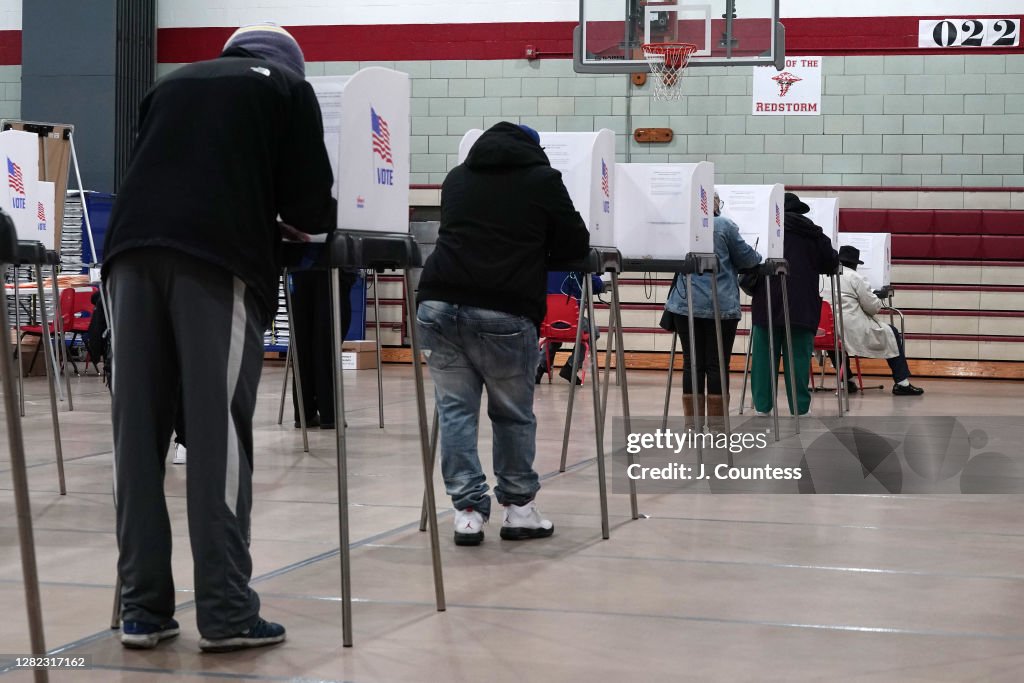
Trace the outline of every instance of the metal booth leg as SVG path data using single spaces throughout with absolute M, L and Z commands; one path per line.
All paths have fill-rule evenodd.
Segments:
M 301 374 L 295 323 L 293 317 L 293 304 L 291 291 L 286 272 L 284 284 L 289 330 L 289 355 L 293 370 L 292 375 L 298 406 L 299 419 L 302 435 L 304 452 L 309 453 L 309 448 L 306 416 L 303 396 Z M 335 288 L 336 274 L 332 271 L 328 271 L 331 278 L 331 302 L 336 305 L 340 297 L 340 284 Z M 335 372 L 339 380 L 335 385 L 335 391 L 336 395 L 340 392 L 340 364 Z M 341 342 L 339 341 L 335 350 L 335 360 L 340 363 L 340 356 Z M 337 317 L 332 309 L 332 320 Z M 340 319 L 335 327 L 340 328 Z M 282 395 L 282 412 L 283 408 L 284 395 Z M 344 420 L 344 411 L 341 412 L 342 420 Z M 339 430 L 339 422 L 334 426 Z M 339 334 L 335 339 L 342 338 Z
M 835 308 L 838 318 L 837 334 L 839 343 L 844 353 L 840 360 L 843 370 L 843 376 L 846 374 L 845 368 L 848 363 L 848 359 L 845 350 L 845 326 L 842 305 L 840 305 Z M 839 390 L 843 395 L 843 408 L 845 413 L 849 413 L 849 397 L 845 381 L 843 382 L 838 382 Z M 837 290 L 839 293 L 840 304 L 841 304 L 841 283 L 837 281 Z
M 378 273 L 374 269 L 373 274 L 374 302 L 375 322 L 375 342 L 377 366 L 376 372 L 378 395 L 379 429 L 384 429 L 384 400 L 382 380 L 382 364 L 381 357 L 382 351 L 379 298 L 379 292 Z
M 582 342 L 583 324 L 586 308 L 585 302 L 580 303 L 577 324 L 577 331 L 573 350 L 570 357 L 572 361 L 572 372 L 570 376 L 570 388 L 564 428 L 562 449 L 559 472 L 565 472 L 569 439 L 575 399 L 576 383 L 576 377 L 579 370 L 579 352 Z M 591 378 L 592 383 L 596 382 L 596 361 L 594 365 L 594 373 Z M 599 421 L 595 426 L 599 435 L 601 433 Z M 595 400 L 599 400 L 599 395 L 595 395 Z M 594 358 L 593 348 L 590 355 Z M 590 279 L 588 274 L 584 279 Z M 597 409 L 601 407 L 596 404 Z M 591 339 L 591 344 L 595 341 Z
M 332 331 L 333 378 L 335 396 L 335 422 L 338 500 L 339 546 L 343 636 L 343 647 L 351 647 L 353 643 L 352 624 L 350 554 L 350 543 L 348 507 L 347 461 L 343 374 L 341 345 L 343 336 L 340 318 L 340 284 L 337 274 L 337 270 L 332 268 L 328 271 L 330 280 L 330 296 Z M 297 381 L 299 372 L 295 376 Z
M 286 396 L 287 392 L 289 375 L 291 370 L 291 356 L 292 348 L 291 339 L 289 339 L 289 343 L 286 352 L 285 372 L 282 384 L 281 395 L 277 424 L 282 426 L 285 407 Z
M 14 281 L 15 334 L 15 358 L 17 359 L 18 377 L 19 412 L 21 417 L 25 417 L 24 369 L 23 369 L 22 348 L 20 294 L 20 284 L 19 269 L 17 265 L 13 265 Z
M 790 377 L 789 386 L 789 391 L 794 421 L 795 433 L 800 434 L 799 408 L 797 394 L 796 369 L 794 365 L 793 346 L 793 333 L 790 318 L 790 313 L 788 299 L 787 283 L 788 275 L 784 273 L 780 276 L 781 294 L 783 307 L 787 346 L 787 357 L 786 364 L 788 368 Z
M 433 416 L 430 439 L 430 462 L 431 482 L 436 462 L 436 458 L 439 435 L 439 413 L 436 405 L 434 406 Z M 427 501 L 427 495 L 424 491 L 423 503 L 422 501 L 419 531 L 426 532 L 428 524 Z
M 745 400 L 747 387 L 751 369 L 752 340 L 753 334 L 753 324 L 751 315 L 748 331 L 743 374 L 741 397 L 740 403 L 738 407 L 738 414 L 743 415 L 745 408 Z
M 628 394 L 628 382 L 625 361 L 622 328 L 621 308 L 619 300 L 618 279 L 618 274 L 614 270 L 611 274 L 612 284 L 612 312 L 616 321 L 616 364 L 619 369 L 622 407 L 625 434 L 631 433 L 631 418 Z M 629 483 L 631 514 L 633 520 L 639 519 L 638 504 L 635 479 L 629 478 Z M 633 455 L 627 451 L 627 467 L 633 464 L 634 460 Z M 604 417 L 602 417 L 600 434 L 603 442 L 604 430 Z M 593 320 L 593 302 L 591 297 L 590 305 L 591 309 L 591 320 Z
M 591 380 L 596 434 L 597 464 L 601 519 L 602 538 L 606 540 L 610 537 L 608 511 L 606 468 L 603 439 L 604 429 L 603 418 L 601 414 L 599 381 Z M 592 284 L 590 276 L 584 278 L 585 282 L 584 292 L 586 305 L 591 321 L 595 321 Z M 598 372 L 596 355 L 591 353 L 590 358 L 592 377 L 596 377 Z M 575 383 L 573 383 L 573 394 L 575 390 Z M 566 440 L 568 436 L 568 427 L 566 433 Z M 574 374 L 576 369 L 574 360 Z
M 669 362 L 667 377 L 663 415 L 662 429 L 666 429 L 670 407 L 670 401 L 672 389 L 672 385 L 677 344 L 677 333 L 673 330 Z
M 840 355 L 840 340 L 838 318 L 839 314 L 837 310 L 841 303 L 841 285 L 836 274 L 830 275 L 833 321 L 834 355 L 835 361 L 834 365 L 837 376 L 837 391 L 838 417 L 844 416 L 843 394 L 845 386 L 845 373 L 843 369 L 845 362 L 844 357 Z M 822 377 L 822 384 L 824 387 L 824 352 L 821 359 Z
M 41 341 L 44 345 L 45 364 L 47 376 L 56 455 L 60 495 L 66 495 L 63 455 L 56 394 L 56 383 L 60 381 L 55 372 L 51 370 L 49 361 L 52 356 L 51 337 L 47 334 L 49 327 L 48 318 L 45 307 L 44 290 L 42 282 L 42 268 L 38 263 L 36 267 L 37 283 L 37 293 L 40 304 L 41 326 L 42 332 Z
M 121 602 L 120 598 L 121 588 L 121 581 L 119 575 L 115 582 L 114 593 L 114 597 L 110 627 L 112 629 L 116 629 L 120 628 L 121 616 Z
M 403 273 L 409 337 L 412 354 L 416 392 L 418 423 L 429 531 L 436 606 L 437 611 L 445 611 L 446 605 L 439 541 L 438 523 L 433 482 L 433 461 L 427 425 L 426 406 L 423 369 L 416 325 L 416 314 L 415 293 L 410 280 L 408 268 Z
M 44 656 L 46 651 L 32 521 L 22 428 L 15 397 L 15 389 L 11 368 L 8 362 L 12 355 L 11 343 L 7 332 L 9 323 L 5 304 L 0 311 L 0 326 L 4 331 L 0 344 L 0 354 L 5 360 L 0 366 L 0 379 L 3 389 L 8 441 L 9 445 L 24 588 L 31 647 L 34 655 Z M 48 681 L 48 672 L 44 669 L 37 669 L 33 671 L 34 681 L 44 683 Z
M 725 358 L 724 343 L 721 326 L 721 314 L 719 302 L 717 283 L 718 265 L 716 260 L 711 279 L 711 290 L 719 364 L 720 378 L 723 402 L 723 427 L 726 435 L 731 435 L 731 429 L 729 411 L 729 370 L 726 364 L 730 359 Z
M 689 361 L 691 368 L 691 390 L 693 407 L 694 425 L 696 431 L 706 426 L 706 414 L 704 425 L 698 423 L 701 413 L 706 411 L 700 411 L 700 402 L 703 398 L 703 394 L 699 394 L 696 367 L 696 357 L 695 326 L 692 305 L 688 305 L 688 327 L 690 339 L 690 354 Z M 685 279 L 687 302 L 693 302 L 692 283 L 692 274 L 688 272 Z M 699 462 L 703 463 L 703 453 L 702 444 L 698 442 L 697 450 Z M 684 359 L 684 369 L 688 359 Z
M 606 421 L 608 401 L 609 386 L 611 381 L 613 344 L 617 343 L 618 337 L 615 316 L 609 310 L 609 317 L 604 364 L 605 370 L 601 387 L 601 405 L 602 425 Z
M 69 351 L 66 345 L 62 306 L 61 307 L 59 288 L 57 282 L 58 271 L 56 265 L 51 265 L 51 282 L 53 291 L 55 336 L 59 341 L 57 347 L 65 382 L 69 412 L 74 412 L 69 363 Z
M 766 303 L 768 322 L 769 350 L 769 364 L 771 383 L 772 402 L 773 404 L 772 410 L 776 443 L 780 440 L 779 427 L 779 413 L 777 397 L 778 367 L 778 358 L 776 355 L 774 347 L 774 336 L 771 287 L 771 276 L 766 274 L 764 279 L 766 290 Z

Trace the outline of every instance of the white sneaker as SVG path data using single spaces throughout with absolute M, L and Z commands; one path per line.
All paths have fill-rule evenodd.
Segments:
M 472 508 L 468 508 L 461 510 L 456 510 L 455 521 L 454 536 L 455 544 L 461 546 L 473 546 L 478 545 L 483 541 L 484 537 L 483 526 L 485 522 L 481 513 Z
M 543 518 L 536 506 L 535 502 L 532 501 L 522 506 L 513 505 L 505 506 L 504 520 L 500 532 L 500 538 L 507 540 L 523 540 L 550 537 L 554 531 L 553 523 L 549 520 Z
M 175 444 L 174 454 L 173 458 L 172 463 L 176 465 L 182 465 L 186 464 L 186 447 L 181 444 Z

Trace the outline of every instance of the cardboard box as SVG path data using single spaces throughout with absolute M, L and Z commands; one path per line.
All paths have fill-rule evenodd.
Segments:
M 355 370 L 372 369 L 377 367 L 377 359 L 375 351 L 342 351 L 342 370 Z
M 342 344 L 342 351 L 361 352 L 376 352 L 376 343 L 372 340 L 345 340 Z

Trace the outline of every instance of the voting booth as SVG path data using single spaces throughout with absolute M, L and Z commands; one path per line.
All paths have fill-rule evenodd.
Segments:
M 0 161 L 7 176 L 0 189 L 3 209 L 10 215 L 16 226 L 18 240 L 42 241 L 39 226 L 37 199 L 37 189 L 39 173 L 39 143 L 37 134 L 16 130 L 0 131 Z M 48 249 L 52 246 L 52 237 Z M 51 203 L 53 198 L 51 190 Z
M 36 219 L 37 226 L 36 237 L 44 246 L 48 250 L 55 250 L 55 235 L 59 221 L 55 213 L 55 182 L 38 181 L 36 193 Z
M 839 202 L 838 198 L 800 198 L 811 208 L 806 217 L 822 228 L 825 235 L 829 237 L 834 249 L 838 250 L 839 246 L 838 240 Z
M 839 233 L 839 246 L 851 245 L 860 251 L 860 260 L 865 262 L 857 267 L 857 272 L 866 278 L 873 290 L 880 290 L 891 284 L 891 235 L 887 233 L 856 233 Z
M 761 254 L 764 259 L 784 259 L 784 187 L 780 184 L 772 185 L 718 185 L 715 189 L 724 203 L 721 213 L 738 224 L 741 235 L 748 244 Z
M 338 202 L 338 229 L 406 233 L 409 229 L 410 103 L 411 86 L 408 74 L 381 67 L 369 67 L 349 76 L 312 77 L 308 79 L 316 94 L 322 112 L 325 142 L 335 179 L 334 195 Z
M 714 166 L 710 161 L 690 164 L 631 163 L 617 164 L 614 203 L 615 245 L 625 259 L 678 260 L 689 254 L 714 253 L 713 219 Z
M 615 146 L 614 133 L 606 128 L 596 132 L 540 132 L 541 143 L 552 167 L 562 172 L 562 178 L 575 207 L 582 217 L 590 233 L 590 243 L 595 246 L 615 246 L 614 228 L 615 158 Z M 484 132 L 477 128 L 466 133 L 459 145 L 459 163 L 465 160 L 471 147 Z

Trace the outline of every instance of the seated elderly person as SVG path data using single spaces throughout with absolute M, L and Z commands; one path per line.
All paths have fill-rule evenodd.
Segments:
M 856 356 L 871 358 L 885 358 L 892 372 L 894 383 L 892 394 L 898 396 L 917 396 L 924 393 L 923 389 L 913 386 L 910 382 L 911 375 L 906 358 L 903 337 L 894 326 L 882 323 L 874 317 L 885 305 L 873 292 L 866 278 L 857 272 L 857 266 L 863 264 L 858 248 L 848 245 L 840 247 L 839 258 L 842 268 L 840 280 L 842 296 L 842 312 L 844 323 L 844 338 L 846 351 Z M 846 377 L 851 393 L 857 391 L 857 385 L 852 381 L 848 360 L 846 364 Z

